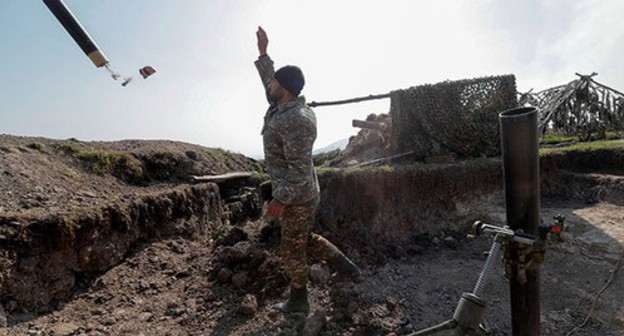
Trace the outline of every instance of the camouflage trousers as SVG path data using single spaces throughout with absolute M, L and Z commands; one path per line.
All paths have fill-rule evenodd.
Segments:
M 281 253 L 286 272 L 291 276 L 291 286 L 297 288 L 301 288 L 306 285 L 309 271 L 307 259 L 309 255 L 322 260 L 330 260 L 343 254 L 338 248 L 322 236 L 312 233 L 315 211 L 319 203 L 319 197 L 305 204 L 299 205 L 289 205 L 285 207 L 280 220 L 281 224 Z

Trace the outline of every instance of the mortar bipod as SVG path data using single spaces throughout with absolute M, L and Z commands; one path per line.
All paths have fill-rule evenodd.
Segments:
M 473 226 L 469 237 L 476 237 L 485 234 L 489 234 L 494 235 L 494 240 L 491 246 L 487 259 L 472 293 L 463 293 L 459 302 L 451 319 L 432 327 L 428 328 L 410 334 L 407 336 L 421 336 L 434 334 L 441 331 L 454 329 L 457 336 L 474 335 L 491 335 L 491 333 L 481 322 L 486 307 L 486 303 L 481 297 L 488 281 L 494 270 L 501 253 L 501 247 L 503 243 L 514 242 L 523 245 L 533 246 L 534 245 L 544 245 L 537 242 L 541 240 L 537 237 L 514 231 L 508 228 L 491 225 L 476 221 Z

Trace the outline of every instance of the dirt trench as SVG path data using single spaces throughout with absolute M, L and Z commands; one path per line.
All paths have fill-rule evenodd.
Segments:
M 105 208 L 84 217 L 58 220 L 58 226 L 34 221 L 28 235 L 21 231 L 1 232 L 13 242 L 2 250 L 3 263 L 10 265 L 11 272 L 3 272 L 2 317 L 6 322 L 0 333 L 20 335 L 298 335 L 402 335 L 449 318 L 462 291 L 470 291 L 484 262 L 483 252 L 489 248 L 489 239 L 468 240 L 464 237 L 473 221 L 479 218 L 499 225 L 504 222 L 501 161 L 493 158 L 446 165 L 415 165 L 359 170 L 327 170 L 319 174 L 323 196 L 317 216 L 317 230 L 363 267 L 367 279 L 360 285 L 332 280 L 326 264 L 311 259 L 313 313 L 309 317 L 283 316 L 272 307 L 287 295 L 287 279 L 279 260 L 279 228 L 273 223 L 258 220 L 239 223 L 225 221 L 216 185 L 181 186 L 169 192 Z M 548 222 L 557 212 L 566 214 L 571 224 L 561 240 L 553 245 L 543 266 L 543 335 L 562 335 L 581 322 L 595 290 L 610 272 L 624 241 L 622 166 L 624 162 L 621 149 L 602 152 L 578 152 L 541 157 L 542 218 Z M 624 315 L 617 303 L 624 292 L 623 280 L 617 278 L 582 335 L 621 335 L 624 330 Z M 511 335 L 507 281 L 499 271 L 487 292 L 489 304 L 486 320 L 494 335 Z M 12 223 L 3 223 L 2 228 L 11 228 Z M 69 231 L 68 222 L 77 224 Z

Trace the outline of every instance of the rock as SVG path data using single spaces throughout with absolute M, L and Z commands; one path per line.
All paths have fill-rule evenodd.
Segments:
M 406 251 L 402 246 L 398 245 L 397 244 L 395 251 L 396 255 L 401 258 L 405 258 L 408 257 L 408 253 Z
M 243 299 L 239 308 L 239 313 L 246 316 L 251 316 L 255 315 L 258 309 L 258 306 L 257 299 L 254 295 L 250 294 L 247 294 Z
M 232 282 L 235 287 L 239 288 L 243 288 L 248 282 L 248 278 L 247 273 L 246 271 L 242 271 L 237 273 L 232 276 Z
M 219 272 L 217 276 L 217 282 L 221 284 L 224 284 L 229 282 L 231 277 L 233 273 L 231 270 L 225 267 L 219 271 Z
M 278 335 L 281 336 L 296 336 L 297 334 L 297 330 L 294 328 L 284 328 L 283 330 L 279 331 Z
M 185 247 L 181 242 L 175 241 L 170 241 L 168 245 L 173 252 L 180 254 L 184 254 L 186 251 Z
M 414 332 L 414 329 L 412 324 L 410 323 L 407 324 L 401 327 L 400 332 L 401 335 L 408 335 Z
M 233 267 L 240 264 L 249 262 L 251 260 L 251 256 L 248 251 L 253 248 L 249 242 L 245 241 L 237 242 L 234 246 L 220 246 L 215 252 L 215 259 L 219 261 L 225 265 Z
M 326 310 L 317 310 L 311 317 L 306 320 L 304 330 L 303 328 L 302 335 L 305 336 L 314 336 L 318 335 L 327 322 L 326 314 Z
M 56 325 L 52 328 L 53 333 L 56 335 L 71 335 L 75 333 L 79 328 L 80 327 L 72 323 L 61 323 Z
M 321 284 L 326 284 L 329 280 L 331 275 L 329 267 L 326 264 L 322 263 L 316 263 L 318 264 L 313 264 L 310 269 L 310 277 L 314 283 Z
M 358 302 L 352 301 L 347 305 L 346 312 L 346 314 L 349 319 L 353 319 L 353 316 L 355 313 L 359 308 Z
M 259 268 L 262 263 L 267 259 L 268 254 L 269 253 L 265 251 L 257 248 L 250 251 L 251 259 L 249 263 L 249 268 L 251 269 L 255 269 Z
M 104 315 L 100 321 L 101 324 L 105 326 L 109 326 L 113 325 L 117 322 L 115 318 L 109 315 L 105 316 Z
M 387 298 L 386 299 L 386 305 L 389 310 L 392 311 L 398 306 L 399 302 L 399 300 L 393 297 L 389 297 Z
M 126 319 L 128 314 L 126 310 L 122 308 L 120 308 L 113 311 L 113 316 L 114 316 L 116 320 L 122 320 Z
M 423 254 L 426 250 L 427 249 L 423 246 L 419 244 L 412 244 L 408 249 L 411 254 Z
M 216 239 L 215 244 L 218 246 L 232 246 L 242 241 L 248 240 L 248 234 L 242 229 L 238 227 L 230 227 L 224 230 L 227 232 L 220 237 Z
M 448 236 L 443 239 L 443 240 L 446 245 L 451 248 L 457 248 L 458 244 L 458 240 L 451 236 Z

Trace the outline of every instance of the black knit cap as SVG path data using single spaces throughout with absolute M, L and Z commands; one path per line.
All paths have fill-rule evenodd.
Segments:
M 280 84 L 284 88 L 296 97 L 298 96 L 305 84 L 305 80 L 302 72 L 300 68 L 296 66 L 288 65 L 281 68 L 275 72 L 274 77 Z

